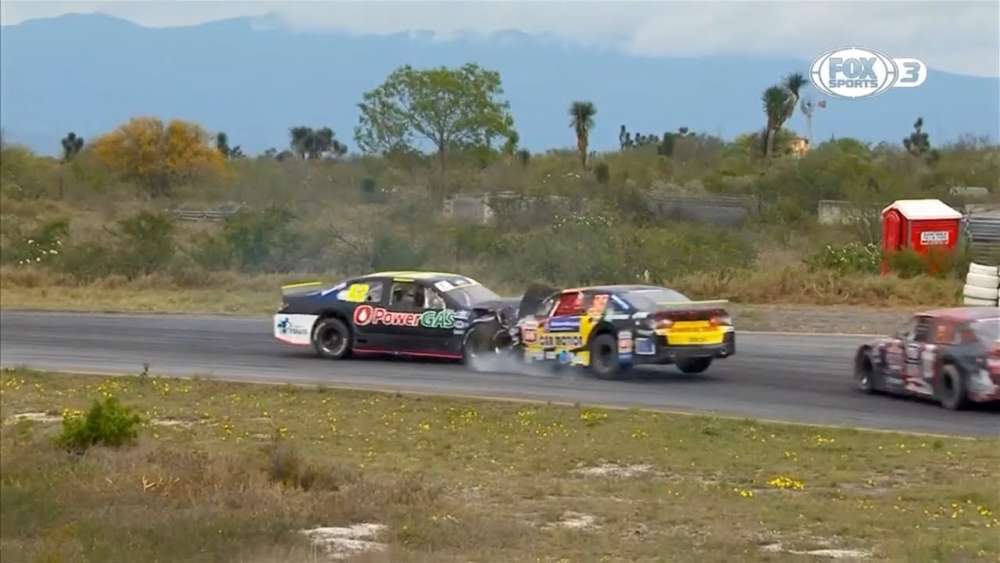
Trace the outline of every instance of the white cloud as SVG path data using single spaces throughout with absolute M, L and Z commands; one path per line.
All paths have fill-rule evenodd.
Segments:
M 0 17 L 5 25 L 37 17 L 46 17 L 71 12 L 100 12 L 115 15 L 149 27 L 189 25 L 225 18 L 273 13 L 294 27 L 309 29 L 334 29 L 360 33 L 387 33 L 412 30 L 429 30 L 445 38 L 461 32 L 485 33 L 508 30 L 547 34 L 567 40 L 610 47 L 648 56 L 688 56 L 738 54 L 797 57 L 807 60 L 826 50 L 851 44 L 868 46 L 898 57 L 918 57 L 935 69 L 986 76 L 1000 76 L 1000 3 L 995 1 L 949 2 L 884 1 L 880 2 L 804 1 L 762 2 L 533 2 L 173 2 L 151 1 L 117 2 L 3 2 L 0 6 Z

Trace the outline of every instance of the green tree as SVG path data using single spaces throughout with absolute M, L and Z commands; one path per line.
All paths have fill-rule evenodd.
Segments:
M 65 163 L 73 159 L 82 149 L 84 145 L 84 139 L 78 136 L 73 132 L 69 132 L 67 136 L 62 139 L 61 143 L 63 151 L 63 156 L 62 161 Z
M 517 152 L 520 138 L 518 132 L 513 130 L 508 135 L 502 149 L 503 154 L 507 157 L 508 162 L 512 160 Z
M 594 118 L 597 112 L 596 108 L 592 102 L 586 101 L 574 101 L 569 108 L 570 122 L 570 127 L 574 129 L 576 135 L 578 151 L 580 155 L 581 165 L 586 169 L 589 139 L 589 134 L 595 123 Z
M 314 129 L 304 126 L 298 126 L 290 129 L 290 149 L 301 159 L 317 159 L 327 155 L 334 158 L 342 156 L 347 153 L 347 147 L 336 139 L 334 131 L 328 127 Z
M 228 136 L 225 132 L 219 132 L 216 136 L 216 148 L 225 159 L 230 160 L 234 160 L 242 158 L 245 156 L 241 149 L 240 144 L 230 148 Z
M 921 156 L 929 152 L 931 147 L 929 141 L 929 135 L 921 130 L 924 123 L 922 117 L 919 117 L 914 124 L 914 131 L 902 141 L 905 148 L 910 154 L 917 156 Z
M 84 139 L 78 136 L 73 132 L 69 132 L 67 136 L 62 139 L 61 142 L 63 153 L 61 164 L 65 165 L 71 161 L 82 149 L 84 145 Z M 59 177 L 59 197 L 61 200 L 64 194 L 65 174 L 65 170 L 60 170 Z
M 229 159 L 230 149 L 228 142 L 228 135 L 224 132 L 219 132 L 216 136 L 216 146 L 217 150 L 221 153 L 223 157 Z
M 489 146 L 493 138 L 508 137 L 513 129 L 513 119 L 509 111 L 509 103 L 499 97 L 503 94 L 500 74 L 471 63 L 456 69 L 443 67 L 419 70 L 407 65 L 392 72 L 383 84 L 365 94 L 359 106 L 361 113 L 355 132 L 356 142 L 363 151 L 373 153 L 401 153 L 412 152 L 421 140 L 429 142 L 435 147 L 442 174 L 447 167 L 447 153 L 452 150 Z

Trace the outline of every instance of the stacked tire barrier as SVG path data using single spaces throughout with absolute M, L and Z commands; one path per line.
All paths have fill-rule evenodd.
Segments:
M 1000 269 L 996 266 L 989 266 L 973 263 L 970 266 L 963 292 L 965 305 L 976 306 L 987 306 L 1000 307 Z

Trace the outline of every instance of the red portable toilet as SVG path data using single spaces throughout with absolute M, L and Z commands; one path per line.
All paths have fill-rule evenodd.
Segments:
M 899 200 L 882 210 L 882 233 L 883 251 L 882 274 L 889 271 L 887 257 L 889 253 L 910 247 L 924 256 L 932 249 L 953 250 L 957 244 L 962 214 L 939 200 L 935 199 Z

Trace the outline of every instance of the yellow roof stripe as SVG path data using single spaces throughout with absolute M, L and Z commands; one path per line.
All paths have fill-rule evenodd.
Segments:
M 305 282 L 293 284 L 285 285 L 281 286 L 281 289 L 289 289 L 309 286 L 316 285 L 320 285 L 323 283 L 318 281 L 311 282 Z
M 423 279 L 437 277 L 463 277 L 456 274 L 437 272 L 407 271 L 387 271 L 368 274 L 362 277 L 382 277 Z

